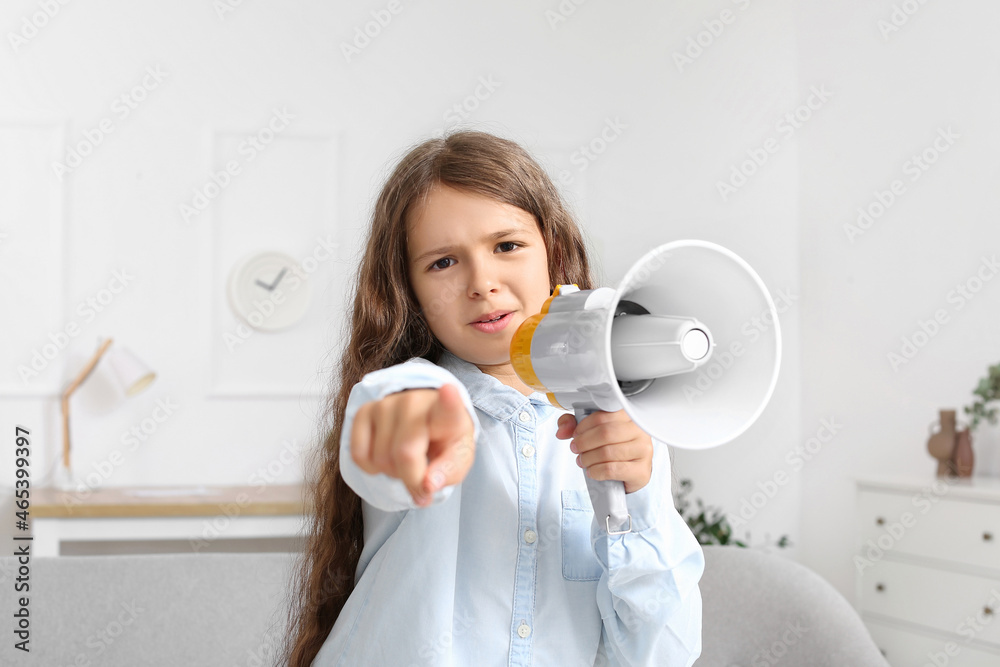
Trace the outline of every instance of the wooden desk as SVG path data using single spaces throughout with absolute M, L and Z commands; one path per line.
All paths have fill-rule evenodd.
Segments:
M 37 556 L 59 556 L 65 542 L 110 542 L 187 540 L 191 553 L 209 551 L 219 540 L 304 537 L 307 502 L 302 484 L 292 485 L 132 487 L 118 487 L 99 489 L 84 493 L 47 488 L 37 489 L 32 493 L 30 511 L 33 539 L 32 553 Z

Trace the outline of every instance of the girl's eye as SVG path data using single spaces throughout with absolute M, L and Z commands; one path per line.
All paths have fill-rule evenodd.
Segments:
M 508 250 L 504 251 L 505 253 L 509 253 L 522 245 L 516 242 L 507 241 L 498 243 L 497 248 L 504 246 L 513 246 Z M 430 266 L 430 270 L 439 270 L 448 268 L 448 266 L 440 266 L 440 263 L 446 261 L 454 261 L 447 257 L 438 260 Z

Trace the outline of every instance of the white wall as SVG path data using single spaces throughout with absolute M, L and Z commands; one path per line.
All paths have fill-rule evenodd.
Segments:
M 342 49 L 389 3 L 246 2 L 220 15 L 206 2 L 67 4 L 25 43 L 0 45 L 2 145 L 23 155 L 3 162 L 16 206 L 0 204 L 0 274 L 13 281 L 12 266 L 30 272 L 14 293 L 0 294 L 4 314 L 1 379 L 3 434 L 18 424 L 34 427 L 36 484 L 56 460 L 60 445 L 57 393 L 106 335 L 112 335 L 160 372 L 151 390 L 126 402 L 100 370 L 74 398 L 75 467 L 86 472 L 120 446 L 120 434 L 149 417 L 158 400 L 170 399 L 180 406 L 105 484 L 248 484 L 257 470 L 278 458 L 284 442 L 314 443 L 323 387 L 339 346 L 345 279 L 354 266 L 373 196 L 393 161 L 415 142 L 454 123 L 494 131 L 522 142 L 564 178 L 606 285 L 615 285 L 633 261 L 652 246 L 680 238 L 702 238 L 725 245 L 748 260 L 783 304 L 784 366 L 772 401 L 759 421 L 736 442 L 705 452 L 676 451 L 676 475 L 693 479 L 696 496 L 726 511 L 757 544 L 787 533 L 796 546 L 782 553 L 808 563 L 849 593 L 853 474 L 876 470 L 930 470 L 921 440 L 938 407 L 959 401 L 997 351 L 996 291 L 991 285 L 911 363 L 894 374 L 884 360 L 899 338 L 941 306 L 951 285 L 970 276 L 997 233 L 992 223 L 995 129 L 997 56 L 988 39 L 985 1 L 924 7 L 907 27 L 883 43 L 874 22 L 892 11 L 888 2 L 837 4 L 747 0 L 661 3 L 400 2 L 397 13 L 361 51 L 346 58 Z M 331 234 L 339 249 L 317 275 L 318 303 L 299 338 L 255 337 L 233 354 L 220 345 L 220 332 L 235 324 L 219 296 L 229 265 L 250 246 L 281 245 L 300 258 L 316 250 L 316 230 Z M 840 226 L 945 124 L 963 135 L 953 149 L 873 228 L 851 245 Z M 263 129 L 277 107 L 295 118 L 189 225 L 179 211 L 245 135 Z M 136 277 L 37 377 L 23 383 L 16 370 L 61 327 L 123 267 Z M 54 142 L 78 143 L 106 117 L 115 118 L 113 132 L 62 182 L 50 170 Z M 799 471 L 787 459 L 832 416 L 844 424 L 833 442 Z M 126 118 L 118 120 L 111 103 L 157 66 L 167 75 Z M 34 1 L 7 3 L 0 25 L 17 35 L 39 10 Z M 768 160 L 725 197 L 717 185 L 761 150 Z M 746 505 L 779 470 L 786 480 L 751 518 Z M 580 151 L 610 126 L 614 140 L 591 162 Z M 300 480 L 301 466 L 286 466 L 275 482 Z M 794 112 L 810 117 L 795 129 L 784 118 Z M 814 96 L 813 85 L 833 91 L 829 101 Z M 11 456 L 0 461 L 9 485 Z
M 859 473 L 911 473 L 932 479 L 937 464 L 926 451 L 928 429 L 941 408 L 960 409 L 973 401 L 972 390 L 1000 355 L 1000 281 L 992 268 L 981 273 L 991 278 L 977 285 L 984 258 L 995 263 L 1000 245 L 998 181 L 1000 49 L 992 29 L 1000 18 L 1000 7 L 984 0 L 963 0 L 946 3 L 884 2 L 806 3 L 798 14 L 800 85 L 825 84 L 834 95 L 825 114 L 801 135 L 800 205 L 802 280 L 802 426 L 805 433 L 824 418 L 835 418 L 844 427 L 802 471 L 801 558 L 844 591 L 852 591 L 851 543 L 843 539 L 853 528 L 854 476 Z M 986 425 L 975 433 L 976 475 L 1000 476 L 1000 429 Z M 901 193 L 880 217 L 857 235 L 858 208 L 869 208 L 896 179 Z M 921 326 L 939 314 L 944 324 L 926 339 Z M 912 158 L 926 151 L 933 164 L 923 171 Z M 980 290 L 966 299 L 957 286 Z M 953 132 L 951 145 L 937 133 Z

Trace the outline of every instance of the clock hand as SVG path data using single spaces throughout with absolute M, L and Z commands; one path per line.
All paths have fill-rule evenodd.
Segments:
M 277 285 L 287 271 L 287 267 L 284 267 L 275 279 L 272 284 L 271 289 L 277 286 Z
M 273 290 L 286 272 L 287 272 L 287 267 L 284 267 L 278 275 L 270 285 L 264 283 L 257 279 L 254 281 L 259 285 L 269 291 L 273 291 Z

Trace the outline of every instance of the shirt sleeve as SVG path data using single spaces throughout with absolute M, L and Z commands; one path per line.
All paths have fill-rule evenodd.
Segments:
M 390 394 L 408 389 L 429 388 L 436 389 L 447 383 L 457 387 L 473 422 L 475 442 L 479 441 L 481 426 L 467 389 L 450 371 L 422 358 L 414 358 L 405 362 L 369 373 L 352 388 L 346 408 L 340 441 L 340 471 L 345 481 L 362 499 L 378 509 L 389 512 L 406 510 L 418 508 L 405 484 L 400 480 L 381 473 L 371 474 L 364 471 L 353 460 L 350 449 L 350 438 L 354 418 L 360 408 L 369 401 L 380 400 Z M 454 485 L 443 487 L 434 494 L 431 505 L 443 502 L 449 498 L 454 489 Z
M 702 600 L 698 585 L 704 569 L 703 549 L 684 520 L 674 508 L 670 484 L 670 461 L 667 446 L 654 439 L 654 465 L 649 483 L 640 490 L 626 495 L 626 504 L 632 520 L 632 531 L 621 535 L 608 535 L 606 528 L 593 521 L 591 537 L 595 551 L 604 568 L 597 590 L 597 601 L 602 617 L 602 648 L 607 658 L 607 665 L 626 667 L 665 665 L 690 667 L 701 654 Z

